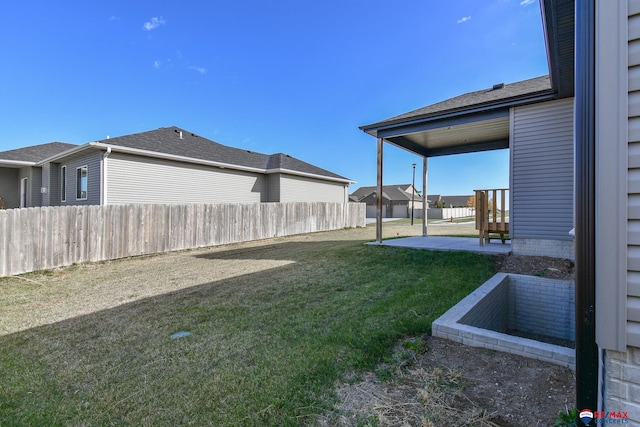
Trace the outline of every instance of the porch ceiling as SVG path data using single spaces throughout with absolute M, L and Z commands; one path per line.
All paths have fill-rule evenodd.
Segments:
M 507 110 L 506 114 L 501 114 L 497 117 L 481 120 L 473 120 L 459 123 L 452 121 L 432 125 L 437 127 L 426 129 L 416 130 L 412 132 L 392 135 L 384 137 L 386 141 L 420 155 L 427 157 L 432 157 L 451 154 L 456 154 L 505 148 L 509 148 L 509 116 Z
M 514 107 L 552 99 L 556 96 L 551 87 L 549 75 L 509 84 L 499 84 L 491 88 L 465 94 L 373 124 L 361 127 L 364 132 L 422 156 L 429 157 L 509 148 L 510 109 Z

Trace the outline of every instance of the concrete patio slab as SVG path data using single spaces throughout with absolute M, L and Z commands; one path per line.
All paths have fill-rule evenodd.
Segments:
M 480 247 L 478 238 L 451 237 L 439 236 L 418 236 L 412 237 L 384 240 L 380 243 L 374 242 L 367 243 L 371 245 L 380 245 L 421 249 L 448 251 L 465 251 L 496 255 L 501 254 L 510 254 L 510 243 L 502 244 L 498 238 L 493 242 Z

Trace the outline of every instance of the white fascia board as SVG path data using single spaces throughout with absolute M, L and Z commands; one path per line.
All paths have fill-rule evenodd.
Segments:
M 309 173 L 281 168 L 275 169 L 270 169 L 264 172 L 267 174 L 281 173 L 285 174 L 294 175 L 311 178 L 324 180 L 348 184 L 356 183 L 356 181 L 351 180 L 343 178 L 332 177 L 328 176 Z
M 4 160 L 0 159 L 0 167 L 18 168 L 31 166 L 35 166 L 37 164 L 34 162 L 27 161 L 9 160 Z
M 43 164 L 55 161 L 68 156 L 87 149 L 90 148 L 90 143 L 85 143 L 85 144 L 75 147 L 45 159 L 37 163 L 38 166 L 42 166 Z
M 116 152 L 142 156 L 182 162 L 217 167 L 223 169 L 230 169 L 258 173 L 265 173 L 264 169 L 250 167 L 225 163 L 221 162 L 210 161 L 188 157 L 169 154 L 114 145 L 106 144 L 99 142 L 91 142 L 90 145 L 95 148 L 105 149 L 111 148 L 112 152 Z

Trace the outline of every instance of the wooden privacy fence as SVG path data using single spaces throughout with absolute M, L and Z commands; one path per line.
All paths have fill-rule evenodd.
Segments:
M 269 238 L 297 234 L 361 226 L 365 226 L 365 204 L 355 203 L 296 202 L 292 203 L 149 205 L 69 206 L 0 210 L 0 277 L 70 265 L 88 261 L 98 261 Z

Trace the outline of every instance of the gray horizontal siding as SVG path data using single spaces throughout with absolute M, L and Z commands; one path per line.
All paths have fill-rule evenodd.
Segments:
M 222 169 L 193 164 L 130 155 L 119 153 L 112 153 L 107 160 L 107 204 L 150 203 L 254 203 L 263 201 L 265 190 L 265 176 L 261 174 Z
M 270 202 L 280 202 L 280 174 L 272 174 L 267 176 L 267 198 L 263 201 Z
M 511 231 L 514 238 L 530 239 L 571 240 L 569 232 L 573 227 L 573 99 L 567 99 L 514 108 L 512 115 L 511 161 L 512 165 L 511 196 Z
M 50 202 L 55 205 L 59 204 L 63 206 L 82 205 L 100 205 L 100 180 L 101 152 L 95 151 L 91 151 L 82 153 L 78 156 L 69 157 L 60 163 L 59 167 L 66 165 L 66 202 L 60 202 L 60 194 L 58 190 L 57 199 L 50 199 Z M 87 200 L 78 200 L 76 197 L 76 173 L 77 167 L 87 166 Z M 59 179 L 56 185 L 60 186 Z
M 36 207 L 42 205 L 42 199 L 40 191 L 42 184 L 42 170 L 38 167 L 24 167 L 19 169 L 19 179 L 27 178 L 27 207 Z M 21 188 L 19 184 L 18 189 L 18 194 L 20 194 Z
M 336 183 L 328 181 L 322 181 L 314 179 L 283 174 L 281 174 L 280 181 L 280 202 L 331 202 L 346 203 L 345 199 L 346 195 L 345 184 Z
M 633 14 L 629 16 L 628 25 L 629 42 L 628 47 L 628 132 L 629 139 L 628 152 L 628 188 L 627 255 L 627 344 L 631 346 L 640 347 L 640 14 Z
M 6 208 L 9 209 L 19 207 L 19 196 L 20 190 L 19 173 L 19 169 L 13 168 L 0 168 L 0 197 L 4 199 Z

